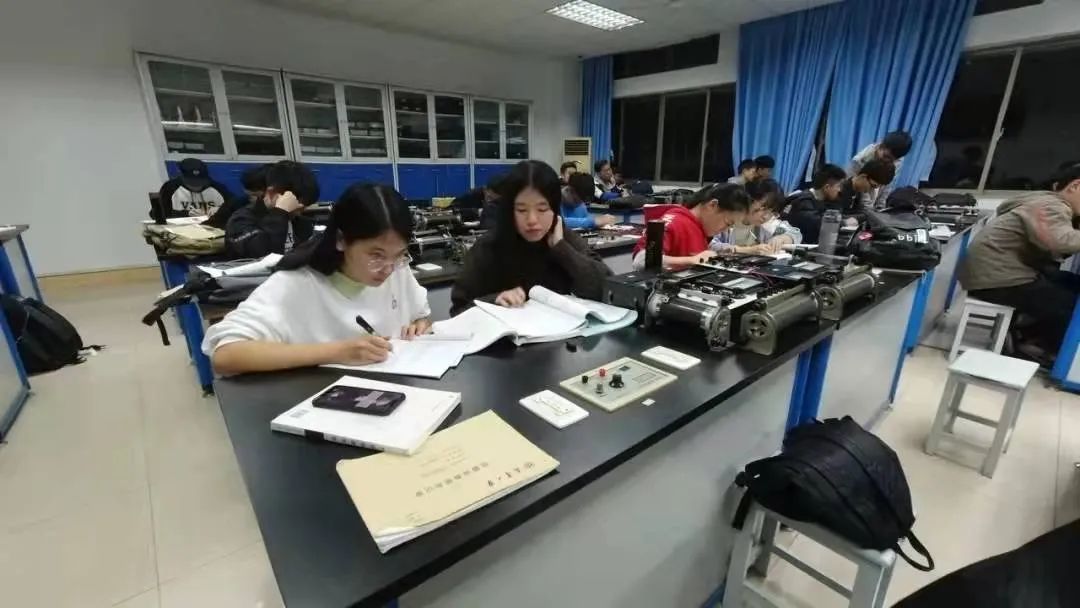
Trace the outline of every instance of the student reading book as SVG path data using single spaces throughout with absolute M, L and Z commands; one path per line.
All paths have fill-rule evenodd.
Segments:
M 232 374 L 336 363 L 359 365 L 383 361 L 390 357 L 391 343 L 382 336 L 412 337 L 429 332 L 431 325 L 427 293 L 408 270 L 407 243 L 412 231 L 412 219 L 407 204 L 396 191 L 383 185 L 356 184 L 348 188 L 333 207 L 325 232 L 283 258 L 276 272 L 253 292 L 239 307 L 209 329 L 202 347 L 219 373 Z M 358 325 L 357 316 L 362 316 L 378 335 L 373 335 Z
M 688 266 L 716 256 L 716 252 L 709 249 L 710 239 L 742 222 L 749 205 L 749 198 L 744 188 L 735 184 L 723 183 L 704 187 L 683 204 L 669 206 L 660 219 L 665 222 L 663 242 L 663 266 Z M 633 262 L 634 268 L 644 268 L 646 237 L 644 233 L 634 248 Z M 645 217 L 649 220 L 649 212 L 647 208 Z
M 558 293 L 573 293 L 587 299 L 599 300 L 602 294 L 604 279 L 611 272 L 601 259 L 589 250 L 584 240 L 574 232 L 565 228 L 558 212 L 561 201 L 561 191 L 558 176 L 551 167 L 540 161 L 531 160 L 518 163 L 502 181 L 496 229 L 479 240 L 469 252 L 462 271 L 453 288 L 451 314 L 456 315 L 473 306 L 476 299 L 510 307 L 525 305 L 529 290 L 538 284 Z

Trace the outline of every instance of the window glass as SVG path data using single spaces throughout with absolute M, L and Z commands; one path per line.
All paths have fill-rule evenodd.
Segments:
M 706 93 L 702 91 L 688 94 L 670 95 L 665 96 L 664 124 L 660 179 L 665 181 L 698 182 L 701 168 L 702 132 L 705 126 Z
M 725 181 L 734 175 L 734 163 L 732 157 L 732 145 L 735 110 L 735 86 L 713 88 L 710 92 L 710 102 L 706 132 L 706 144 L 703 171 L 703 182 L 708 183 Z
M 660 96 L 628 98 L 622 100 L 622 118 L 623 128 L 621 141 L 622 153 L 620 170 L 625 179 L 654 179 L 657 147 L 657 130 L 660 108 Z M 602 156 L 598 156 L 593 160 L 600 160 Z M 598 150 L 597 155 L 603 155 Z

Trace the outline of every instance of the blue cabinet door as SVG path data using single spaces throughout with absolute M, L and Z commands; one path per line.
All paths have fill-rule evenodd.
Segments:
M 470 178 L 469 165 L 441 165 L 438 173 L 437 186 L 438 196 L 445 197 L 456 197 L 466 192 L 469 188 Z
M 476 187 L 481 187 L 486 185 L 494 177 L 507 173 L 513 166 L 509 164 L 479 164 L 473 166 L 474 172 L 474 183 Z
M 430 204 L 430 199 L 435 196 L 438 190 L 437 177 L 439 166 L 435 165 L 419 164 L 412 165 L 400 164 L 398 168 L 399 191 L 406 200 L 419 202 L 423 200 L 423 204 Z
M 345 190 L 350 186 L 357 183 L 375 183 L 393 186 L 393 179 L 392 164 L 357 164 L 325 163 L 321 164 L 307 163 L 315 174 L 320 187 L 320 201 L 337 201 Z

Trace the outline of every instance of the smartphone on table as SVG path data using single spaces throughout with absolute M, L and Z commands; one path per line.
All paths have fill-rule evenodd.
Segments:
M 371 415 L 386 416 L 393 412 L 405 399 L 405 395 L 401 393 L 343 385 L 334 385 L 313 400 L 313 406 L 321 408 Z

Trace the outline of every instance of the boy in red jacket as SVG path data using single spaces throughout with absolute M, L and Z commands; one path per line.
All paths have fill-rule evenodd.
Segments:
M 688 266 L 716 256 L 716 252 L 709 249 L 709 244 L 713 236 L 727 230 L 743 220 L 749 206 L 749 198 L 743 187 L 735 184 L 725 183 L 711 185 L 699 190 L 684 204 L 669 207 L 661 218 L 666 223 L 663 245 L 663 266 Z M 639 269 L 644 267 L 645 253 L 645 234 L 634 247 L 633 266 Z

